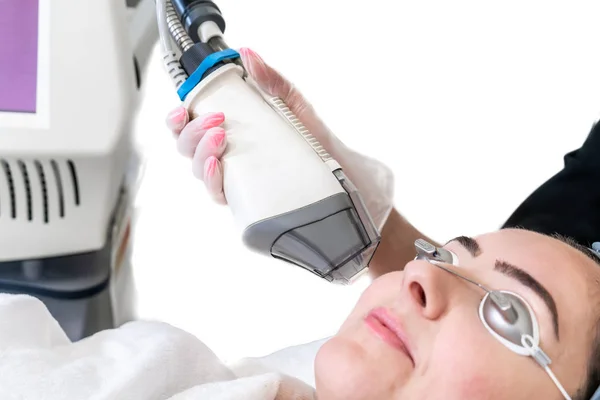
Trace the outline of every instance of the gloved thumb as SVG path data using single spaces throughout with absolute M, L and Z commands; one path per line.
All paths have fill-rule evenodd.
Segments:
M 259 55 L 249 48 L 241 48 L 239 52 L 243 63 L 248 73 L 260 88 L 262 90 L 271 96 L 278 97 L 283 100 L 293 113 L 302 120 L 310 107 L 298 90 L 285 78 L 281 74 L 266 63 Z
M 279 97 L 285 101 L 285 98 L 291 90 L 291 85 L 281 74 L 265 63 L 263 59 L 259 55 L 249 48 L 242 48 L 239 52 L 244 65 L 248 73 L 260 87 L 264 91 L 269 95 Z

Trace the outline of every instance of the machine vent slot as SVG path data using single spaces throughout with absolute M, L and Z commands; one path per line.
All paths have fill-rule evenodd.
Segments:
M 57 162 L 52 159 L 51 164 L 57 184 L 57 188 L 59 204 L 59 214 L 61 218 L 64 218 L 65 212 L 64 194 L 61 176 L 59 168 Z
M 32 204 L 31 189 L 29 177 L 26 165 L 21 161 L 19 159 L 18 164 L 20 169 L 23 176 L 23 180 L 25 185 L 27 204 L 28 220 L 30 221 L 33 219 Z
M 21 219 L 25 221 L 38 221 L 45 224 L 50 224 L 52 219 L 64 219 L 72 208 L 81 205 L 81 190 L 76 163 L 71 160 L 39 159 L 28 160 L 22 159 L 6 159 L 0 158 L 0 191 L 2 202 L 0 212 L 0 218 Z M 73 197 L 71 201 L 71 191 Z
M 40 162 L 36 160 L 35 165 L 37 170 L 41 185 L 42 198 L 43 202 L 43 207 L 44 223 L 48 223 L 49 219 L 48 212 L 48 198 L 47 185 L 43 166 Z
M 10 166 L 6 160 L 0 160 L 0 162 L 2 165 L 8 186 L 8 188 L 10 199 L 10 206 L 12 220 L 16 218 L 16 198 L 15 194 L 14 183 Z
M 75 198 L 75 203 L 78 207 L 80 204 L 79 184 L 78 181 L 77 172 L 74 163 L 70 160 L 68 160 L 68 164 L 71 174 L 72 181 Z

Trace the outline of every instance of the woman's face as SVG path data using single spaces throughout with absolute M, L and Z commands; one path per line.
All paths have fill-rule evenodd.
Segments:
M 485 292 L 424 260 L 408 262 L 403 272 L 389 273 L 375 280 L 364 293 L 351 314 L 334 337 L 324 344 L 317 356 L 315 368 L 318 400 L 464 399 L 562 399 L 561 394 L 545 371 L 531 358 L 513 353 L 488 332 L 479 318 L 479 304 Z M 567 391 L 573 395 L 583 382 L 590 353 L 594 324 L 598 319 L 598 310 L 600 268 L 582 253 L 559 240 L 522 230 L 504 230 L 476 237 L 477 247 L 464 241 L 452 241 L 443 247 L 458 255 L 457 271 L 492 289 L 509 290 L 523 297 L 533 309 L 540 327 L 540 346 L 552 360 L 550 367 Z M 537 281 L 546 295 L 541 296 L 529 286 L 514 277 L 525 277 L 511 268 L 517 267 Z M 377 321 L 386 318 L 399 327 L 401 340 Z M 558 332 L 553 321 L 553 314 L 557 315 Z M 555 304 L 555 310 L 547 304 L 547 300 Z

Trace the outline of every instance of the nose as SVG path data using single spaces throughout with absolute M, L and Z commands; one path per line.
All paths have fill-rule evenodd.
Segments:
M 404 273 L 403 292 L 408 299 L 416 308 L 421 315 L 427 319 L 436 320 L 444 315 L 451 305 L 452 299 L 457 296 L 461 282 L 451 274 L 424 260 L 415 260 L 408 263 L 404 269 Z

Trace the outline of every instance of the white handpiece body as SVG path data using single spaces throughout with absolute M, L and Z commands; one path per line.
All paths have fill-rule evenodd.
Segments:
M 345 192 L 329 166 L 319 156 L 296 129 L 268 103 L 254 86 L 243 79 L 243 68 L 231 63 L 221 67 L 202 80 L 185 98 L 184 105 L 188 110 L 191 118 L 210 112 L 223 112 L 225 116 L 224 128 L 227 133 L 227 148 L 221 160 L 224 171 L 224 193 L 239 228 L 243 230 L 258 222 L 300 209 L 337 194 Z

